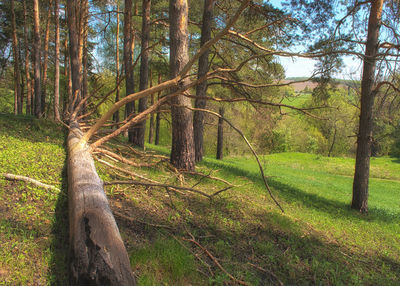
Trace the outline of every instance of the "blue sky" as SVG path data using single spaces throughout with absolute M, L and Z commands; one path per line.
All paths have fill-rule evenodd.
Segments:
M 308 77 L 312 75 L 316 61 L 311 59 L 301 58 L 294 58 L 280 57 L 279 61 L 285 69 L 286 73 L 286 77 Z M 334 76 L 341 79 L 359 79 L 361 74 L 361 69 L 362 65 L 359 59 L 355 59 L 352 57 L 348 56 L 343 58 L 344 65 L 340 73 Z M 269 3 L 278 8 L 282 8 L 281 3 L 284 1 L 278 0 L 270 0 Z

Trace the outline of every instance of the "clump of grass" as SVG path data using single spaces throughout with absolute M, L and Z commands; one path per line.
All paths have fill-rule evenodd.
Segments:
M 139 248 L 131 249 L 130 254 L 131 265 L 135 268 L 140 276 L 138 283 L 140 285 L 188 285 L 188 283 L 197 283 L 196 265 L 193 256 L 174 239 L 159 236 L 152 244 Z

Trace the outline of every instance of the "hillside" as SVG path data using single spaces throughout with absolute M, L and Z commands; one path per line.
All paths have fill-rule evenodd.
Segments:
M 265 192 L 254 158 L 248 156 L 230 157 L 222 161 L 207 158 L 198 166 L 196 174 L 180 173 L 170 166 L 165 155 L 169 151 L 163 147 L 148 145 L 146 153 L 126 145 L 124 137 L 107 144 L 107 149 L 124 155 L 134 162 L 150 166 L 134 167 L 117 162 L 102 154 L 95 154 L 98 160 L 97 168 L 103 180 L 108 183 L 106 191 L 130 256 L 132 267 L 138 277 L 139 285 L 224 285 L 242 282 L 252 285 L 397 285 L 400 281 L 399 202 L 400 178 L 400 160 L 386 157 L 372 159 L 369 215 L 362 215 L 349 208 L 354 160 L 349 158 L 332 158 L 300 153 L 280 153 L 261 157 L 272 191 L 285 210 L 283 215 Z M 8 172 L 31 177 L 61 188 L 62 192 L 48 191 L 25 183 L 1 180 L 0 207 L 2 214 L 0 236 L 1 251 L 0 260 L 0 285 L 33 285 L 44 284 L 67 285 L 67 219 L 63 168 L 66 156 L 63 146 L 64 135 L 62 128 L 50 122 L 38 121 L 31 118 L 0 115 L 0 144 L 1 148 L 0 173 Z M 116 181 L 145 178 L 149 182 L 158 182 L 161 186 L 121 184 Z

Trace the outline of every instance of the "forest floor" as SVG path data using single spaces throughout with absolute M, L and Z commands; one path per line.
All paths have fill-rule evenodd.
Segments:
M 197 174 L 180 173 L 168 164 L 168 148 L 148 145 L 146 152 L 130 148 L 122 137 L 108 144 L 103 148 L 128 158 L 136 164 L 151 165 L 146 167 L 133 167 L 100 153 L 95 153 L 98 171 L 102 179 L 112 184 L 106 186 L 106 191 L 131 260 L 131 264 L 140 285 L 234 285 L 238 284 L 259 285 L 400 285 L 400 160 L 395 158 L 372 158 L 370 187 L 369 214 L 364 216 L 350 209 L 352 178 L 354 158 L 329 158 L 316 155 L 296 153 L 284 153 L 262 156 L 261 160 L 273 192 L 286 212 L 282 214 L 266 193 L 254 159 L 250 156 L 230 157 L 221 161 L 207 158 L 196 168 Z M 58 187 L 61 191 L 49 191 L 21 182 L 0 180 L 0 285 L 68 285 L 68 234 L 64 134 L 63 128 L 48 121 L 0 114 L 0 172 L 27 176 Z M 132 180 L 165 185 L 160 187 L 117 184 L 121 180 Z M 211 195 L 219 191 L 223 191 L 209 198 L 203 194 Z M 182 187 L 173 189 L 170 185 Z

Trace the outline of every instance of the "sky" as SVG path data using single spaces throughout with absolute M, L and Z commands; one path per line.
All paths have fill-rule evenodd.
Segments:
M 286 73 L 286 77 L 309 77 L 313 74 L 314 68 L 316 61 L 311 59 L 302 58 L 298 58 L 280 57 L 279 61 L 283 66 Z M 362 66 L 360 60 L 349 56 L 343 57 L 343 58 L 344 64 L 339 74 L 335 74 L 335 78 L 342 79 L 359 79 L 361 76 L 361 70 Z M 284 1 L 278 0 L 269 0 L 268 2 L 272 4 L 274 7 L 282 9 L 283 8 L 281 4 Z
M 303 58 L 296 58 L 280 57 L 279 61 L 283 66 L 285 70 L 286 77 L 307 77 L 311 76 L 314 70 L 314 66 L 316 62 L 315 60 Z M 335 74 L 335 78 L 344 79 L 359 79 L 361 74 L 361 64 L 359 59 L 354 59 L 351 57 L 343 57 L 344 65 L 340 73 Z

